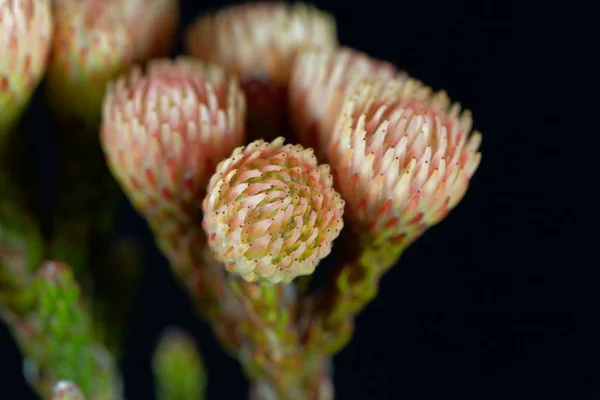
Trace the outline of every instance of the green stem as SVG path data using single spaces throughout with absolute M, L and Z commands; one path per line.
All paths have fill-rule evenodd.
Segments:
M 302 313 L 305 320 L 310 321 L 304 334 L 303 341 L 311 352 L 333 355 L 340 351 L 351 339 L 354 329 L 354 322 L 356 315 L 362 311 L 377 295 L 379 283 L 382 277 L 397 261 L 406 245 L 388 244 L 376 245 L 372 242 L 364 239 L 349 229 L 343 231 L 338 243 L 342 246 L 344 257 L 333 272 L 325 291 L 317 297 L 310 298 L 304 302 Z

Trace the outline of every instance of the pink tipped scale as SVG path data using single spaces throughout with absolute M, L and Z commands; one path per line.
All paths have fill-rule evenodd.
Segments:
M 237 80 L 218 67 L 187 58 L 180 58 L 176 60 L 157 60 L 150 62 L 144 74 L 139 67 L 108 86 L 104 102 L 101 138 L 109 166 L 134 205 L 147 218 L 165 217 L 186 220 L 198 217 L 207 183 L 218 162 L 230 154 L 233 149 L 243 144 L 245 136 L 245 101 Z
M 336 49 L 309 49 L 304 51 L 297 57 L 293 66 L 290 80 L 289 99 L 290 113 L 295 130 L 299 140 L 304 145 L 315 148 L 317 155 L 322 162 L 327 160 L 327 146 L 344 103 L 365 78 L 386 80 L 397 79 L 405 82 L 405 95 L 418 95 L 422 97 L 429 94 L 429 89 L 425 87 L 418 81 L 409 78 L 406 73 L 399 71 L 390 63 L 372 58 L 366 54 L 350 48 L 343 47 Z
M 478 167 L 481 157 L 478 151 L 482 135 L 478 132 L 471 133 L 472 119 L 468 109 L 461 113 L 459 104 L 451 105 L 445 93 L 441 92 L 425 100 L 404 99 L 397 93 L 403 86 L 395 82 L 372 81 L 361 84 L 352 98 L 348 100 L 338 121 L 329 150 L 329 157 L 335 168 L 336 182 L 347 203 L 348 216 L 360 230 L 378 243 L 391 243 L 404 244 L 419 236 L 426 228 L 441 221 L 453 207 L 457 205 L 466 192 L 470 179 Z
M 332 16 L 309 5 L 302 3 L 287 4 L 282 2 L 259 2 L 234 5 L 218 10 L 214 13 L 199 18 L 188 31 L 186 40 L 187 52 L 194 57 L 221 65 L 229 72 L 239 77 L 243 89 L 248 103 L 248 132 L 250 140 L 259 139 L 271 140 L 278 136 L 287 135 L 288 126 L 287 93 L 289 78 L 293 62 L 298 52 L 306 48 L 332 48 L 337 46 L 336 27 Z

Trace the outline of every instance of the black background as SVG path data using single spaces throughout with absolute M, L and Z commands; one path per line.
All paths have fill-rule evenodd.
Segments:
M 556 50 L 558 24 L 546 28 L 541 13 L 524 21 L 524 11 L 507 1 L 373 2 L 318 1 L 313 3 L 337 16 L 340 42 L 391 62 L 436 89 L 446 89 L 451 97 L 473 111 L 475 128 L 483 132 L 482 162 L 463 201 L 444 222 L 429 231 L 405 253 L 398 265 L 382 281 L 378 298 L 359 317 L 357 331 L 351 344 L 335 358 L 335 382 L 338 399 L 415 399 L 470 398 L 484 399 L 599 398 L 600 346 L 598 281 L 598 251 L 593 264 L 581 257 L 586 244 L 570 226 L 585 206 L 567 208 L 565 200 L 580 193 L 571 171 L 569 136 L 554 129 L 566 121 L 559 104 L 547 107 L 541 105 L 547 95 L 539 87 L 552 84 L 558 76 L 534 61 L 548 49 Z M 209 328 L 192 317 L 186 296 L 178 290 L 161 255 L 155 249 L 143 222 L 124 201 L 118 231 L 141 236 L 147 245 L 148 261 L 126 343 L 126 354 L 122 363 L 128 400 L 153 399 L 150 366 L 151 350 L 162 327 L 173 323 L 184 327 L 196 334 L 209 370 L 210 399 L 245 399 L 247 387 L 236 362 L 220 351 Z M 33 399 L 23 380 L 18 352 L 4 327 L 0 327 L 0 398 Z M 182 1 L 183 24 L 188 24 L 198 13 L 228 2 L 191 1 Z M 53 162 L 51 143 L 45 127 L 40 121 L 36 134 L 50 166 Z M 36 98 L 30 115 L 37 119 L 41 101 Z

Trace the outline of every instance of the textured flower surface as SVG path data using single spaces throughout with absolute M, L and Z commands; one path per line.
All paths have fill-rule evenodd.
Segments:
M 376 241 L 400 243 L 414 239 L 428 227 L 442 220 L 461 199 L 466 192 L 470 179 L 479 165 L 481 155 L 478 151 L 482 136 L 477 131 L 471 135 L 472 120 L 469 110 L 460 112 L 460 104 L 451 105 L 444 91 L 423 100 L 403 97 L 403 84 L 396 81 L 385 82 L 371 81 L 361 84 L 354 95 L 348 100 L 338 121 L 329 152 L 330 159 L 335 167 L 336 182 L 348 205 L 349 216 L 360 229 Z
M 229 6 L 210 15 L 201 17 L 189 30 L 187 36 L 187 50 L 192 56 L 223 65 L 226 70 L 243 78 L 247 75 L 257 73 L 264 73 L 279 86 L 286 86 L 293 60 L 298 50 L 305 47 L 333 47 L 337 45 L 335 21 L 332 16 L 309 5 L 301 3 L 288 4 L 280 2 L 260 2 Z
M 209 237 L 209 243 L 217 258 L 224 263 L 228 271 L 237 273 L 247 280 L 270 284 L 290 281 L 298 276 L 312 273 L 319 261 L 330 253 L 333 241 L 339 234 L 343 226 L 344 202 L 332 186 L 333 182 L 328 165 L 318 165 L 312 149 L 305 149 L 299 145 L 284 144 L 284 139 L 280 137 L 270 143 L 258 140 L 245 147 L 237 148 L 230 157 L 220 163 L 208 186 L 208 194 L 203 203 L 204 217 L 203 225 Z
M 218 162 L 229 155 L 234 148 L 243 144 L 245 136 L 245 101 L 237 80 L 218 67 L 187 58 L 180 58 L 176 60 L 155 60 L 148 64 L 145 74 L 138 67 L 108 86 L 104 103 L 101 139 L 109 166 L 134 205 L 148 218 L 167 215 L 182 218 L 194 217 L 199 214 L 206 185 Z
M 63 0 L 54 3 L 54 13 L 56 24 L 53 40 L 51 60 L 48 73 L 48 93 L 56 112 L 64 116 L 78 118 L 95 128 L 98 121 L 106 83 L 131 67 L 134 63 L 145 61 L 156 56 L 164 56 L 173 37 L 177 19 L 177 3 L 173 0 L 134 0 L 125 2 L 114 0 L 89 0 L 83 1 Z
M 11 128 L 25 107 L 39 82 L 46 68 L 52 31 L 52 21 L 50 0 L 2 0 L 0 4 L 0 45 L 4 53 L 0 60 L 0 122 L 0 134 Z
M 402 78 L 409 79 L 406 74 L 398 71 L 393 65 L 387 62 L 371 58 L 367 54 L 345 47 L 334 49 L 308 49 L 300 53 L 293 64 L 289 88 L 289 102 L 293 124 L 299 139 L 303 145 L 314 148 L 318 156 L 322 161 L 326 159 L 327 144 L 345 100 L 353 93 L 359 83 L 367 77 L 385 79 Z M 421 86 L 419 82 L 411 80 L 415 89 Z

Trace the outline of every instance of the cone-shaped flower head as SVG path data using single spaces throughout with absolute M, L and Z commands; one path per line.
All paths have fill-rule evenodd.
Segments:
M 408 79 L 406 74 L 398 71 L 393 65 L 387 62 L 371 58 L 367 54 L 348 48 L 343 47 L 336 49 L 309 49 L 300 53 L 293 64 L 289 90 L 289 97 L 290 113 L 298 138 L 303 145 L 313 147 L 321 161 L 326 160 L 327 144 L 345 100 L 354 92 L 358 84 L 365 78 L 377 78 L 385 80 L 396 78 Z M 407 83 L 406 90 L 415 91 L 424 87 L 419 82 L 411 79 Z
M 224 66 L 228 71 L 242 77 L 257 73 L 265 74 L 278 85 L 286 87 L 294 56 L 300 48 L 316 46 L 321 47 L 333 47 L 337 45 L 335 21 L 330 15 L 304 3 L 287 4 L 280 2 L 258 2 L 229 6 L 212 14 L 200 17 L 187 33 L 187 49 L 192 56 L 217 63 Z
M 203 226 L 209 238 L 210 245 L 217 258 L 224 263 L 228 271 L 239 274 L 248 281 L 258 281 L 271 284 L 290 281 L 300 275 L 311 274 L 320 260 L 330 253 L 333 240 L 338 236 L 343 226 L 344 201 L 333 188 L 333 179 L 328 165 L 318 165 L 312 149 L 305 149 L 299 145 L 284 144 L 284 139 L 280 137 L 270 143 L 259 140 L 235 150 L 231 156 L 220 163 L 208 186 L 208 194 L 203 203 L 204 217 Z
M 20 116 L 30 99 L 46 68 L 52 31 L 52 21 L 50 0 L 1 0 L 0 5 L 0 45 L 4 52 L 0 60 L 0 137 L 13 126 Z
M 461 199 L 466 191 L 470 179 L 478 166 L 481 156 L 478 150 L 481 139 L 480 133 L 471 134 L 472 121 L 470 112 L 466 110 L 461 113 L 459 104 L 451 105 L 444 91 L 424 101 L 402 98 L 403 83 L 395 81 L 384 82 L 376 81 L 361 84 L 354 95 L 348 100 L 338 121 L 328 156 L 335 167 L 336 182 L 348 206 L 349 217 L 360 231 L 372 240 L 382 243 L 404 245 L 420 235 L 426 228 L 442 220 Z
M 100 119 L 102 100 L 107 82 L 130 68 L 133 64 L 145 61 L 156 56 L 162 56 L 166 49 L 162 42 L 170 42 L 177 18 L 177 10 L 175 2 L 171 0 L 135 0 L 131 1 L 103 0 L 63 0 L 55 3 L 54 12 L 56 27 L 54 34 L 51 59 L 48 74 L 48 95 L 55 112 L 70 123 L 78 122 L 91 129 L 96 129 Z
M 218 67 L 187 58 L 180 58 L 176 60 L 155 60 L 148 64 L 145 74 L 138 67 L 108 86 L 104 102 L 101 139 L 109 167 L 136 208 L 148 218 L 169 216 L 179 219 L 196 218 L 199 214 L 207 183 L 217 164 L 245 141 L 245 101 L 237 80 Z

